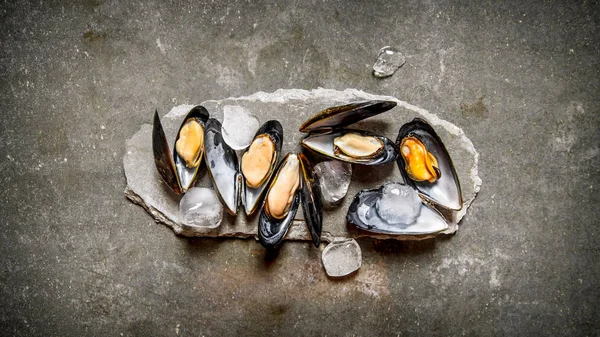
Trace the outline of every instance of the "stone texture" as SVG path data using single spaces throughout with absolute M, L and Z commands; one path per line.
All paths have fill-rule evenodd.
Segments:
M 393 97 L 373 95 L 354 89 L 339 91 L 327 89 L 303 90 L 295 89 L 281 90 L 271 93 L 259 92 L 249 96 L 200 103 L 206 107 L 213 117 L 222 120 L 224 106 L 237 105 L 252 111 L 262 122 L 274 118 L 280 120 L 284 128 L 284 142 L 282 153 L 301 150 L 299 141 L 303 135 L 297 131 L 298 125 L 291 124 L 285 115 L 294 114 L 306 119 L 325 108 L 359 100 L 384 99 L 397 101 L 398 106 L 388 112 L 358 123 L 352 126 L 381 134 L 393 140 L 400 126 L 418 116 L 427 119 L 434 127 L 444 142 L 455 164 L 462 187 L 464 206 L 460 212 L 446 214 L 452 220 L 446 234 L 454 233 L 458 229 L 458 225 L 479 190 L 482 181 L 477 174 L 478 155 L 471 142 L 460 128 L 423 109 Z M 223 219 L 223 225 L 214 229 L 199 229 L 182 225 L 177 210 L 180 197 L 171 192 L 162 181 L 154 166 L 151 145 L 151 125 L 142 125 L 141 129 L 126 143 L 127 152 L 123 159 L 127 185 L 126 194 L 129 199 L 145 208 L 156 220 L 169 226 L 177 233 L 188 236 L 225 237 L 256 237 L 256 221 L 253 216 L 249 220 L 241 210 L 236 217 L 228 216 Z M 345 199 L 338 208 L 325 210 L 323 214 L 323 241 L 330 241 L 336 238 L 354 238 L 366 236 L 380 238 L 390 238 L 402 240 L 423 239 L 432 236 L 389 236 L 361 231 L 345 224 L 345 215 L 354 195 L 362 189 L 377 187 L 387 181 L 400 181 L 400 173 L 395 163 L 374 167 L 353 166 L 356 172 Z M 175 133 L 190 105 L 174 107 L 162 120 L 167 138 L 174 139 Z M 303 220 L 302 212 L 298 212 L 296 219 L 286 236 L 286 240 L 310 240 L 310 235 Z M 196 186 L 210 187 L 210 182 L 206 174 L 202 174 Z
M 600 9 L 595 1 L 351 1 L 101 1 L 23 1 L 0 2 L 1 47 L 0 198 L 0 336 L 351 336 L 596 336 L 600 330 L 600 225 L 600 127 L 600 40 Z M 145 123 L 151 123 L 155 108 L 164 114 L 176 105 L 288 88 L 312 89 L 320 87 L 342 90 L 349 87 L 396 97 L 432 112 L 463 129 L 480 154 L 479 174 L 485 183 L 454 236 L 412 242 L 360 239 L 364 264 L 356 274 L 338 281 L 326 277 L 319 252 L 310 242 L 286 242 L 274 257 L 253 240 L 204 239 L 179 236 L 122 195 L 126 184 L 122 159 L 126 151 L 125 143 Z M 370 68 L 380 46 L 395 45 L 405 53 L 408 61 L 393 77 L 374 79 Z M 274 111 L 299 125 L 302 119 L 284 111 Z M 383 177 L 392 166 L 375 172 Z M 366 171 L 355 170 L 356 182 Z

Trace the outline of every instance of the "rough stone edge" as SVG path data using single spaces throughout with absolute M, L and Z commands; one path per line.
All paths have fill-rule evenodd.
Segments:
M 260 91 L 247 96 L 223 98 L 223 99 L 202 101 L 201 105 L 211 101 L 217 104 L 221 101 L 255 101 L 269 103 L 284 103 L 290 100 L 296 100 L 336 94 L 337 95 L 344 94 L 355 97 L 374 99 L 379 99 L 383 98 L 394 101 L 403 108 L 417 112 L 425 116 L 431 124 L 442 127 L 450 133 L 459 137 L 467 146 L 466 150 L 473 154 L 475 158 L 474 163 L 471 168 L 471 177 L 474 181 L 474 196 L 464 202 L 462 210 L 455 214 L 455 218 L 448 229 L 443 232 L 425 235 L 387 235 L 361 231 L 355 233 L 351 233 L 346 237 L 337 237 L 326 231 L 322 231 L 322 242 L 329 242 L 366 237 L 377 239 L 392 239 L 402 241 L 409 241 L 430 239 L 442 234 L 454 234 L 458 229 L 460 222 L 475 199 L 482 185 L 482 181 L 478 175 L 478 168 L 479 154 L 475 149 L 471 141 L 465 134 L 462 129 L 451 123 L 426 110 L 391 96 L 371 94 L 361 90 L 348 88 L 343 91 L 332 89 L 319 88 L 310 90 L 298 89 L 279 89 L 271 93 Z M 157 223 L 162 223 L 170 227 L 178 235 L 189 237 L 215 237 L 248 239 L 252 238 L 257 239 L 256 233 L 240 232 L 231 232 L 223 234 L 215 230 L 203 232 L 183 226 L 171 220 L 155 208 L 146 204 L 142 198 L 127 186 L 124 192 L 127 198 L 135 204 L 139 205 L 152 215 Z M 307 232 L 303 234 L 299 226 L 304 226 L 304 221 L 295 220 L 284 239 L 290 241 L 306 241 L 311 239 Z

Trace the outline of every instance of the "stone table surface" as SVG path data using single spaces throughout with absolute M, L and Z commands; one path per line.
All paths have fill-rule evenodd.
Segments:
M 73 2 L 43 1 L 1 3 L 0 100 L 1 231 L 0 238 L 0 336 L 258 336 L 275 335 L 320 336 L 537 335 L 570 336 L 599 334 L 600 216 L 600 5 L 595 2 L 527 1 L 463 2 L 379 1 L 357 2 L 329 1 L 233 1 L 125 2 L 94 0 Z M 424 109 L 461 128 L 479 152 L 479 173 L 484 185 L 454 235 L 413 242 L 359 238 L 363 259 L 360 271 L 342 279 L 327 278 L 320 260 L 321 251 L 308 242 L 286 242 L 279 251 L 267 253 L 255 240 L 187 238 L 156 222 L 145 210 L 124 198 L 126 183 L 123 165 L 125 142 L 145 124 L 151 124 L 155 108 L 166 114 L 173 106 L 288 89 L 352 89 L 393 97 Z M 381 46 L 393 45 L 404 53 L 407 62 L 391 78 L 373 78 L 370 69 Z M 289 124 L 298 124 L 305 118 L 289 114 Z

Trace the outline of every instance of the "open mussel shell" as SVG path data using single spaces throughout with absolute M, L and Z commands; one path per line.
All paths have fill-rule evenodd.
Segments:
M 266 248 L 271 248 L 277 246 L 283 239 L 292 224 L 300 202 L 299 194 L 301 193 L 300 165 L 296 154 L 287 154 L 279 165 L 274 176 L 269 185 L 263 204 L 262 210 L 259 217 L 258 228 L 258 234 L 259 242 Z M 287 173 L 293 169 L 297 170 L 296 174 L 298 179 L 297 184 L 297 188 L 289 195 L 274 195 L 281 190 L 279 186 L 275 189 L 275 185 L 281 183 L 288 183 L 282 179 L 280 182 L 278 179 L 284 170 L 288 170 Z M 287 201 L 287 213 L 282 214 L 278 217 L 274 216 L 268 206 L 270 198 L 274 198 L 274 200 Z
M 183 193 L 177 174 L 171 151 L 156 109 L 154 117 L 152 138 L 153 152 L 155 164 L 158 171 L 164 181 L 175 193 L 179 194 Z
M 224 205 L 227 212 L 232 215 L 237 214 L 238 204 L 238 195 L 240 188 L 241 176 L 238 172 L 239 168 L 237 156 L 235 152 L 224 140 L 221 131 L 221 123 L 215 119 L 211 118 L 206 122 L 205 133 L 205 137 L 206 163 L 209 175 L 218 196 Z
M 306 223 L 310 232 L 313 243 L 318 248 L 321 240 L 322 224 L 322 203 L 320 198 L 321 192 L 318 178 L 314 172 L 313 167 L 307 158 L 303 153 L 299 153 L 300 163 L 301 163 L 302 191 L 300 197 Z
M 431 183 L 427 181 L 415 181 L 410 178 L 405 168 L 406 164 L 402 155 L 398 155 L 397 159 L 397 163 L 405 182 L 417 190 L 423 197 L 437 205 L 447 209 L 456 210 L 460 210 L 463 205 L 460 183 L 455 169 L 451 159 L 442 141 L 429 123 L 422 118 L 416 118 L 404 125 L 400 128 L 396 143 L 399 153 L 402 140 L 407 137 L 416 137 L 437 160 L 440 176 L 435 182 Z
M 202 145 L 198 150 L 196 164 L 192 167 L 187 167 L 183 159 L 177 151 L 175 145 L 171 153 L 168 142 L 157 111 L 155 111 L 153 126 L 152 142 L 153 146 L 153 153 L 156 166 L 159 173 L 165 182 L 175 193 L 180 194 L 185 193 L 194 183 L 197 178 L 201 160 L 204 150 Z M 203 106 L 195 106 L 188 113 L 184 119 L 177 133 L 176 140 L 176 144 L 179 139 L 181 130 L 190 120 L 194 120 L 203 128 L 209 117 L 208 111 Z
M 354 164 L 371 165 L 381 165 L 395 160 L 397 156 L 396 146 L 392 141 L 385 137 L 361 130 L 345 129 L 338 129 L 323 133 L 310 134 L 305 138 L 301 142 L 303 146 L 311 150 L 331 158 L 342 161 Z M 380 149 L 371 155 L 359 157 L 354 157 L 336 150 L 335 140 L 349 134 L 354 134 L 359 135 L 365 139 L 377 140 L 381 145 Z
M 443 216 L 436 210 L 425 203 L 421 202 L 420 214 L 412 223 L 408 224 L 400 223 L 396 224 L 392 224 L 385 220 L 378 212 L 376 206 L 378 199 L 381 198 L 385 185 L 377 189 L 365 190 L 360 191 L 355 197 L 348 210 L 346 218 L 348 222 L 354 225 L 360 229 L 376 233 L 396 235 L 419 235 L 434 234 L 446 230 L 449 226 Z M 400 203 L 397 207 L 403 207 Z
M 203 143 L 199 150 L 200 152 L 197 156 L 196 164 L 192 167 L 187 167 L 185 161 L 174 146 L 174 160 L 177 173 L 183 192 L 185 192 L 191 187 L 192 187 L 198 175 L 200 165 L 204 152 L 204 145 Z M 209 112 L 202 106 L 196 106 L 190 110 L 190 111 L 184 119 L 177 133 L 175 145 L 180 138 L 181 134 L 181 130 L 190 120 L 194 120 L 204 129 L 206 123 L 209 118 Z M 202 137 L 204 137 L 204 130 L 202 131 Z
M 243 202 L 245 211 L 247 215 L 253 214 L 258 208 L 261 205 L 262 199 L 279 160 L 283 141 L 283 128 L 279 121 L 271 120 L 263 124 L 256 133 L 253 142 L 259 137 L 268 136 L 274 147 L 274 152 L 270 167 L 268 172 L 259 186 L 252 187 L 247 184 L 245 178 L 243 185 L 243 191 L 244 195 Z M 241 171 L 243 175 L 245 167 L 244 166 L 242 164 Z
M 391 109 L 397 105 L 395 101 L 372 100 L 370 101 L 366 101 L 356 102 L 345 105 L 328 108 L 318 113 L 303 123 L 299 130 L 302 132 L 311 132 L 316 130 L 340 128 L 357 122 L 384 112 Z

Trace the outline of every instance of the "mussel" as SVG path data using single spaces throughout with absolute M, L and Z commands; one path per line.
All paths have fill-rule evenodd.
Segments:
M 241 172 L 244 178 L 244 186 L 243 191 L 244 195 L 243 202 L 246 214 L 249 215 L 253 214 L 261 203 L 265 191 L 277 165 L 280 155 L 283 139 L 283 127 L 278 121 L 272 120 L 263 124 L 256 133 L 252 142 L 247 151 L 243 154 L 241 162 Z
M 275 176 L 271 182 L 264 201 L 262 211 L 259 218 L 258 233 L 259 240 L 262 245 L 266 247 L 273 247 L 280 243 L 287 232 L 293 221 L 298 207 L 300 186 L 301 182 L 300 177 L 300 163 L 297 154 L 287 154 L 282 161 L 278 168 Z
M 373 100 L 369 101 L 362 101 L 329 108 L 318 113 L 303 123 L 299 131 L 307 133 L 316 131 L 343 127 L 360 121 L 387 111 L 395 107 L 397 103 L 393 101 Z
M 205 125 L 209 117 L 208 111 L 202 106 L 195 106 L 188 113 L 184 119 L 177 133 L 176 140 L 173 152 L 172 154 L 157 111 L 155 111 L 153 126 L 152 142 L 154 158 L 157 169 L 159 173 L 167 185 L 177 194 L 184 194 L 194 183 L 198 176 L 198 172 L 204 152 L 204 133 Z
M 420 118 L 416 118 L 405 124 L 400 128 L 396 142 L 400 153 L 397 159 L 397 164 L 406 183 L 414 188 L 426 199 L 434 204 L 450 210 L 460 210 L 463 204 L 459 179 L 451 159 L 442 141 L 433 128 L 428 122 Z
M 206 122 L 205 137 L 206 160 L 209 176 L 215 189 L 219 198 L 225 207 L 225 210 L 232 215 L 236 215 L 238 208 L 239 194 L 242 178 L 239 172 L 239 166 L 237 156 L 235 152 L 224 140 L 221 131 L 221 123 L 215 119 L 211 118 Z
M 269 248 L 277 246 L 283 239 L 292 223 L 300 203 L 301 203 L 313 242 L 317 248 L 320 243 L 320 237 L 322 225 L 322 209 L 319 198 L 318 181 L 309 162 L 302 153 L 298 154 L 289 153 L 284 157 L 268 187 L 259 219 L 258 232 L 259 241 L 264 247 Z
M 323 207 L 321 197 L 320 183 L 312 165 L 308 159 L 302 152 L 298 154 L 301 165 L 302 186 L 301 199 L 305 220 L 311 235 L 312 240 L 315 247 L 319 247 L 321 238 L 322 226 L 322 211 Z
M 360 191 L 355 197 L 347 213 L 347 221 L 364 230 L 380 233 L 390 234 L 413 235 L 433 234 L 446 230 L 448 226 L 446 219 L 435 207 L 451 210 L 460 210 L 462 206 L 462 198 L 459 180 L 449 155 L 443 143 L 431 125 L 421 118 L 417 118 L 401 127 L 396 142 L 400 154 L 396 160 L 404 180 L 404 183 L 389 183 L 377 189 Z
M 396 159 L 397 153 L 394 143 L 385 137 L 376 135 L 363 130 L 341 129 L 321 133 L 311 134 L 302 140 L 302 145 L 311 150 L 329 157 L 342 161 L 354 164 L 371 165 L 378 165 L 387 163 Z
M 389 183 L 377 189 L 359 191 L 348 210 L 346 218 L 348 222 L 363 230 L 384 234 L 407 235 L 421 235 L 437 233 L 448 228 L 448 224 L 442 215 L 432 207 L 421 200 L 416 191 L 407 185 L 396 183 Z
M 364 101 L 331 108 L 322 111 L 308 120 L 300 127 L 300 131 L 310 133 L 307 137 L 302 140 L 302 145 L 311 150 L 332 158 L 350 163 L 368 165 L 378 165 L 390 162 L 396 159 L 397 151 L 394 143 L 385 137 L 361 130 L 345 129 L 343 127 L 386 111 L 397 105 L 395 101 Z

